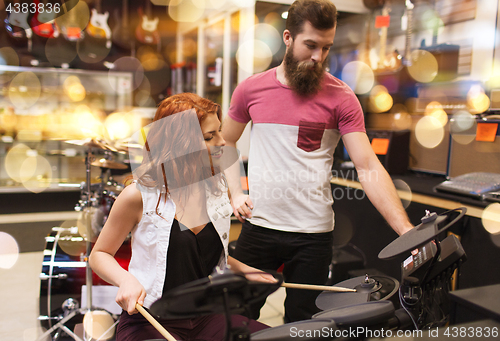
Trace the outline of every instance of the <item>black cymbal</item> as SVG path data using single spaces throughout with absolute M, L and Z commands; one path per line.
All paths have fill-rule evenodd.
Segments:
M 277 283 L 266 283 L 249 281 L 241 274 L 237 274 L 227 271 L 220 274 L 218 273 L 203 279 L 191 282 L 169 291 L 153 304 L 150 309 L 153 314 L 162 318 L 191 318 L 197 316 L 215 313 L 222 313 L 226 312 L 226 303 L 230 313 L 241 313 L 245 311 L 245 306 L 270 294 L 278 289 L 283 281 L 282 276 L 273 274 L 277 279 Z
M 327 310 L 335 308 L 339 308 L 364 303 L 369 301 L 382 300 L 387 300 L 396 292 L 399 286 L 399 281 L 389 276 L 377 275 L 373 276 L 360 276 L 338 283 L 333 286 L 356 289 L 356 292 L 337 292 L 323 291 L 316 299 L 316 306 L 322 310 Z
M 330 319 L 334 320 L 338 327 L 344 328 L 349 327 L 351 328 L 371 326 L 382 323 L 389 320 L 389 318 L 393 317 L 395 313 L 395 309 L 393 303 L 387 300 L 376 301 L 366 302 L 349 306 L 322 311 L 312 316 L 312 318 Z
M 433 214 L 429 214 L 422 218 L 422 223 L 406 233 L 402 235 L 388 245 L 379 253 L 378 258 L 383 259 L 390 258 L 415 249 L 427 243 L 454 224 L 465 215 L 467 210 L 464 206 L 453 210 L 450 210 L 438 215 L 434 213 Z

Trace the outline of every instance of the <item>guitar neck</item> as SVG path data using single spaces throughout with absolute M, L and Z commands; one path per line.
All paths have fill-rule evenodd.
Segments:
M 389 27 L 385 26 L 381 28 L 380 34 L 379 49 L 379 57 L 378 68 L 382 70 L 385 66 L 384 67 L 384 63 L 386 56 L 386 52 L 387 36 L 388 28 Z M 385 17 L 389 15 L 389 9 L 387 4 L 383 6 L 382 13 L 381 15 Z
M 411 66 L 411 42 L 413 30 L 413 10 L 414 6 L 410 0 L 406 0 L 406 30 L 405 53 L 405 57 L 403 61 L 404 65 L 407 66 Z

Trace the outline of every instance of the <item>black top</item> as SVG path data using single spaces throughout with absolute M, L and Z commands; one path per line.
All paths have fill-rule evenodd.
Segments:
M 167 269 L 163 293 L 178 286 L 206 277 L 212 273 L 214 268 L 219 262 L 223 250 L 223 246 L 218 233 L 211 221 L 196 235 L 189 229 L 174 219 L 171 230 L 170 239 L 167 255 Z

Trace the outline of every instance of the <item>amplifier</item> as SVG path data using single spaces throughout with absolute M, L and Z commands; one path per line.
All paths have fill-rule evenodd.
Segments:
M 476 121 L 477 125 L 473 131 L 467 134 L 461 134 L 458 136 L 452 136 L 450 144 L 450 152 L 448 172 L 447 175 L 453 177 L 472 172 L 481 172 L 500 173 L 500 129 L 497 128 L 500 124 L 500 120 L 483 120 L 481 119 Z
M 417 115 L 412 115 L 412 124 L 410 140 L 410 169 L 416 171 L 434 174 L 445 175 L 447 174 L 449 152 L 450 134 L 449 121 L 444 128 L 444 136 L 440 143 L 433 148 L 427 148 L 417 141 L 415 134 L 415 127 L 419 120 L 425 116 Z
M 409 156 L 410 130 L 395 131 L 385 130 L 373 130 L 367 129 L 367 134 L 373 148 L 383 166 L 385 167 L 389 174 L 403 174 L 408 170 Z

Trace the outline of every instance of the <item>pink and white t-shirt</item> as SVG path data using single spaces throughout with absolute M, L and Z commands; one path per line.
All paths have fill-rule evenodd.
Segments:
M 322 82 L 322 88 L 319 93 L 306 97 L 299 96 L 288 87 L 279 82 L 276 77 L 276 67 L 267 71 L 250 77 L 240 83 L 233 93 L 228 114 L 233 120 L 242 123 L 253 122 L 251 134 L 248 170 L 249 191 L 254 207 L 250 223 L 273 229 L 291 232 L 318 233 L 332 231 L 334 226 L 333 201 L 330 184 L 334 151 L 341 136 L 351 132 L 365 132 L 364 117 L 358 100 L 350 88 L 342 81 L 327 73 Z

